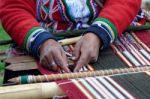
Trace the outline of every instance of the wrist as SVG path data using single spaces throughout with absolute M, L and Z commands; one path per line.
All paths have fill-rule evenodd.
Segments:
M 95 40 L 95 42 L 97 42 L 100 46 L 101 48 L 102 43 L 101 39 L 94 33 L 90 32 L 86 32 L 88 33 L 84 34 L 84 37 L 87 37 L 89 40 L 89 38 Z
M 55 39 L 49 39 L 47 40 L 40 45 L 39 50 L 39 54 L 46 48 L 44 47 L 50 46 L 53 42 L 57 42 L 56 41 Z
M 33 56 L 38 57 L 39 57 L 41 45 L 46 41 L 50 39 L 55 39 L 54 36 L 53 37 L 50 33 L 46 32 L 42 32 L 44 33 L 41 33 L 37 36 L 35 38 L 31 43 L 31 45 L 29 49 L 31 49 L 29 51 Z

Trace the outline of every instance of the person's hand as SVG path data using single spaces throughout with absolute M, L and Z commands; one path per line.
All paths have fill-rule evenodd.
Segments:
M 75 66 L 74 72 L 80 71 L 79 70 L 80 68 L 85 65 L 92 61 L 97 61 L 98 56 L 99 52 L 99 49 L 101 45 L 101 42 L 99 38 L 93 33 L 88 33 L 84 35 L 77 43 L 75 47 L 74 53 L 75 55 L 75 57 L 77 61 L 76 68 Z
M 41 45 L 40 50 L 40 60 L 41 64 L 51 70 L 57 71 L 58 67 L 56 66 L 58 66 L 66 72 L 70 72 L 70 71 L 67 66 L 67 58 L 65 54 L 63 49 L 59 43 L 52 39 L 50 39 L 46 41 Z

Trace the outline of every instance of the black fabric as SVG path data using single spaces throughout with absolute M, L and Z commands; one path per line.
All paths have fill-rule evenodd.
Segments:
M 135 74 L 131 74 L 116 76 L 111 77 L 124 88 L 131 94 L 137 98 L 140 99 L 150 99 L 150 76 L 149 76 L 144 73 L 139 73 Z
M 111 48 L 109 48 L 103 51 L 100 51 L 99 57 L 97 62 L 93 64 L 92 64 L 94 68 L 94 69 L 98 70 L 105 69 L 112 69 L 121 68 L 125 68 L 127 65 L 123 62 L 122 61 L 122 60 L 117 57 L 114 53 Z

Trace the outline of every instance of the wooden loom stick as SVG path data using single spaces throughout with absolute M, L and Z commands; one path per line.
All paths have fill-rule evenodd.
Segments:
M 66 45 L 73 44 L 80 40 L 82 36 L 80 36 L 78 37 L 70 38 L 57 41 L 62 45 Z
M 18 56 L 6 59 L 5 61 L 4 59 L 4 62 L 12 64 L 22 63 L 29 62 L 33 62 L 37 61 L 33 58 L 35 57 L 30 56 L 26 55 L 28 56 Z
M 28 70 L 38 69 L 37 64 L 36 62 L 25 62 L 27 63 L 23 63 L 11 64 L 6 67 L 7 70 L 15 71 L 19 71 Z
M 40 83 L 34 84 L 18 85 L 12 86 L 0 87 L 0 98 L 3 99 L 50 99 L 54 97 L 52 96 L 61 96 L 65 95 L 63 91 L 60 88 L 55 82 L 51 82 L 53 83 Z
M 9 44 L 14 43 L 13 40 L 0 40 L 0 46 Z
M 33 76 L 35 75 L 20 76 L 15 78 L 9 79 L 10 82 L 13 82 L 19 84 L 24 83 L 22 84 L 30 83 L 45 82 L 58 80 L 69 79 L 81 78 L 88 77 L 101 76 L 116 75 L 116 74 L 119 75 L 129 73 L 134 73 L 139 72 L 150 71 L 150 67 L 148 66 L 146 66 L 144 67 L 129 68 L 115 69 L 104 70 L 94 71 L 90 72 L 90 71 L 86 72 L 68 73 L 62 74 L 58 74 L 44 75 Z
M 94 71 L 94 69 L 91 65 L 87 64 L 86 67 L 87 67 L 89 71 Z
M 122 53 L 118 50 L 116 46 L 111 44 L 112 45 L 110 45 L 116 55 L 119 56 L 120 59 L 126 64 L 127 64 L 127 66 L 131 67 L 129 68 L 133 67 L 132 63 L 129 62 Z

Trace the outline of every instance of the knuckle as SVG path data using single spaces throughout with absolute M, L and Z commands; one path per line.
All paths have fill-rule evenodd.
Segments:
M 97 55 L 93 53 L 91 54 L 90 55 L 91 60 L 92 59 L 96 59 Z

